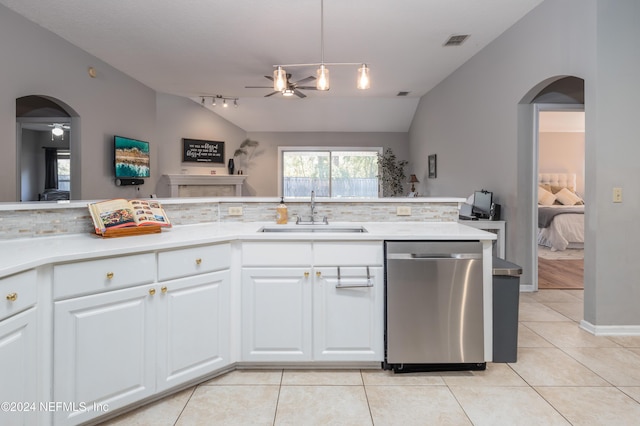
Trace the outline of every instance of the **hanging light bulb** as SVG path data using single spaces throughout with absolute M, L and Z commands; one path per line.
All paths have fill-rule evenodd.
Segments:
M 217 104 L 216 101 L 216 97 L 214 97 L 216 96 L 212 97 L 212 106 L 214 106 L 214 108 Z
M 225 98 L 223 101 L 223 107 L 226 108 L 228 107 L 228 103 L 227 105 L 226 100 Z
M 238 104 L 237 99 L 234 99 L 234 107 L 237 108 L 238 108 Z
M 370 88 L 370 84 L 369 69 L 366 64 L 362 64 L 360 68 L 358 69 L 357 82 L 357 88 L 361 90 L 365 90 Z
M 287 81 L 286 72 L 281 66 L 277 66 L 276 70 L 274 70 L 273 80 L 274 82 L 274 91 L 278 91 L 283 92 L 287 87 Z
M 205 103 L 205 99 L 203 96 L 201 99 L 201 103 L 204 107 Z
M 329 70 L 322 63 L 316 73 L 317 74 L 316 89 L 321 91 L 325 91 L 330 89 L 330 81 Z

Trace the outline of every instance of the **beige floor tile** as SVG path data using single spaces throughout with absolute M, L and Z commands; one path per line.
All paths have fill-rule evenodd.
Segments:
M 615 386 L 640 386 L 640 354 L 624 348 L 562 348 L 565 352 Z
M 535 292 L 520 292 L 519 297 L 519 302 L 522 303 L 539 303 L 534 298 Z
M 584 300 L 584 290 L 582 289 L 566 289 L 564 290 L 557 290 L 565 293 L 582 301 Z
M 362 370 L 362 375 L 365 386 L 372 385 L 443 385 L 445 384 L 439 373 L 435 372 L 409 373 L 396 374 L 391 371 L 379 370 Z
M 540 303 L 521 303 L 519 307 L 519 321 L 565 321 L 572 322 L 572 320 L 544 305 Z
M 441 375 L 446 384 L 450 386 L 528 386 L 526 382 L 508 365 L 503 363 L 487 363 L 487 369 L 483 371 L 477 371 L 443 372 Z
M 108 426 L 141 426 L 154 425 L 161 426 L 165 425 L 170 426 L 174 425 L 179 416 L 195 389 L 195 387 L 190 388 L 144 406 L 136 410 L 126 413 L 111 420 L 101 423 L 101 425 Z
M 569 318 L 574 321 L 578 322 L 583 319 L 584 304 L 581 300 L 580 302 L 545 302 L 544 305 L 561 314 Z
M 551 290 L 543 289 L 536 292 L 534 292 L 532 296 L 533 299 L 541 303 L 554 302 L 578 302 L 583 301 L 571 293 L 561 290 Z
M 624 347 L 631 348 L 640 348 L 640 336 L 608 336 L 608 338 L 620 345 Z
M 550 405 L 537 393 L 531 387 L 463 387 L 455 386 L 450 389 L 475 426 L 518 425 L 546 426 L 555 425 L 568 425 L 569 423 Z
M 199 386 L 194 393 L 176 424 L 178 426 L 192 425 L 196 426 L 205 425 L 272 425 L 275 415 L 278 398 L 279 386 L 267 385 L 245 386 L 241 385 L 227 386 Z
M 446 386 L 366 386 L 366 392 L 375 426 L 389 425 L 393 426 L 400 425 L 406 426 L 417 425 L 471 425 L 470 421 L 450 391 Z
M 360 370 L 292 370 L 284 369 L 282 380 L 282 385 L 317 385 L 352 386 L 363 385 L 363 382 Z
M 619 387 L 620 390 L 632 398 L 636 401 L 640 403 L 640 387 Z
M 635 401 L 616 388 L 612 387 L 541 387 L 536 389 L 541 395 L 573 425 L 583 425 L 587 426 L 596 425 L 637 425 L 640 421 L 640 404 Z
M 557 347 L 618 347 L 620 346 L 608 338 L 603 336 L 596 336 L 580 328 L 577 323 L 569 322 L 523 322 L 524 325 Z
M 519 348 L 517 363 L 508 364 L 531 386 L 608 386 L 607 382 L 558 348 Z
M 520 322 L 518 329 L 518 347 L 553 347 L 553 345 L 542 337 L 521 323 Z
M 280 392 L 275 420 L 275 425 L 371 425 L 372 423 L 364 387 L 360 386 L 282 386 Z
M 282 378 L 282 369 L 272 370 L 251 370 L 236 370 L 217 377 L 201 384 L 206 386 L 211 385 L 280 385 Z

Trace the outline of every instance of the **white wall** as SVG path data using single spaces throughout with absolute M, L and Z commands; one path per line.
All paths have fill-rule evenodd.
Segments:
M 250 132 L 247 137 L 261 142 L 252 161 L 244 171 L 248 175 L 246 188 L 248 195 L 271 196 L 278 196 L 277 173 L 277 146 L 321 146 L 344 147 L 376 147 L 391 148 L 399 160 L 405 159 L 411 161 L 406 170 L 407 174 L 412 163 L 409 154 L 408 134 L 403 132 L 397 133 L 387 133 L 383 132 L 375 133 L 331 132 Z
M 581 132 L 541 132 L 539 135 L 539 150 L 538 169 L 540 173 L 576 173 L 576 192 L 582 197 L 584 197 L 584 176 L 585 154 L 585 134 Z

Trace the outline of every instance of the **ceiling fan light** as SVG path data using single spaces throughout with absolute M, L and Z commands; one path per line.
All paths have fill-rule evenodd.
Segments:
M 286 89 L 282 91 L 283 96 L 285 96 L 289 97 L 294 95 L 294 90 L 290 89 Z
M 326 91 L 330 89 L 330 80 L 329 71 L 323 63 L 318 69 L 316 73 L 317 75 L 316 85 L 316 89 L 322 91 Z
M 358 68 L 357 83 L 357 88 L 361 90 L 365 90 L 370 88 L 370 82 L 369 69 L 366 64 L 362 64 L 360 68 Z
M 286 71 L 280 66 L 278 66 L 274 72 L 273 76 L 274 86 L 274 91 L 282 91 L 286 89 L 287 87 L 287 82 Z

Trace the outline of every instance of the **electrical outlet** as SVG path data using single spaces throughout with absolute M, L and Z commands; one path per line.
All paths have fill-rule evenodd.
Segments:
M 229 207 L 228 210 L 228 215 L 231 216 L 242 216 L 243 214 L 243 208 L 239 206 L 235 207 Z
M 614 187 L 613 190 L 613 202 L 616 203 L 622 203 L 622 197 L 623 199 L 622 192 L 622 188 L 618 187 Z
M 397 213 L 396 211 L 397 216 L 411 216 L 411 207 L 407 206 L 398 206 L 397 209 Z

